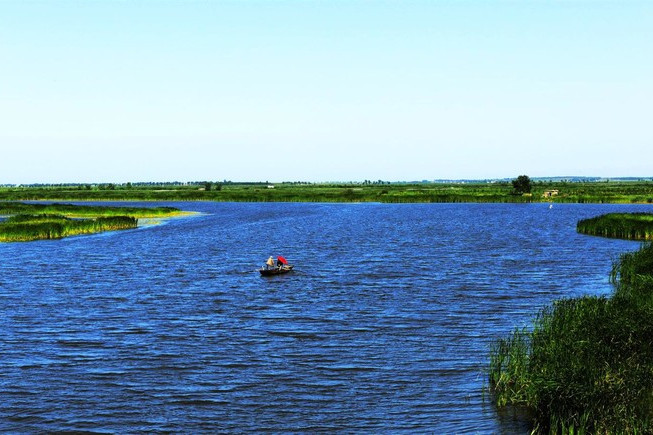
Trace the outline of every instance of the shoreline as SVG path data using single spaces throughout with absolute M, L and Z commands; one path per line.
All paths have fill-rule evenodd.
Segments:
M 273 184 L 253 183 L 221 183 L 208 190 L 197 186 L 180 186 L 163 189 L 158 186 L 123 187 L 119 185 L 111 190 L 98 187 L 83 190 L 69 186 L 0 187 L 0 201 L 31 201 L 154 202 L 194 202 L 198 201 L 221 202 L 317 202 L 347 203 L 352 202 L 405 203 L 576 203 L 653 204 L 653 181 L 586 182 L 538 181 L 533 183 L 530 193 L 517 193 L 510 182 L 452 183 L 352 183 L 306 184 L 286 182 Z

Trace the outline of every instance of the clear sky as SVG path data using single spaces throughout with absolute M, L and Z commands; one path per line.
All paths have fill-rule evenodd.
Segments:
M 413 180 L 444 178 L 500 178 L 520 175 L 653 176 L 653 1 L 466 0 L 438 1 L 307 0 L 300 1 L 0 0 L 0 183 L 228 180 L 276 181 Z

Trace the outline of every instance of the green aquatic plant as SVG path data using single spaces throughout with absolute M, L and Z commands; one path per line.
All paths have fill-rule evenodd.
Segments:
M 11 217 L 4 222 L 0 223 L 0 241 L 5 242 L 27 241 L 47 239 L 57 239 L 73 235 L 88 234 L 125 229 L 136 228 L 139 220 L 130 216 L 121 216 L 101 217 L 94 219 L 72 219 L 59 215 L 41 214 L 43 215 L 19 215 Z
M 21 214 L 8 217 L 6 221 L 8 223 L 23 223 L 27 222 L 32 223 L 55 221 L 68 220 L 65 216 L 57 214 L 38 214 L 34 215 L 28 214 Z
M 653 306 L 653 244 L 648 243 L 643 245 L 638 251 L 622 254 L 617 262 L 613 264 L 610 278 L 615 287 L 615 296 L 624 297 L 636 300 L 642 305 L 648 305 Z
M 610 213 L 596 217 L 582 220 L 577 223 L 577 231 L 583 234 L 600 236 L 614 238 L 619 238 L 635 240 L 653 240 L 653 213 Z
M 5 221 L 0 223 L 0 241 L 8 242 L 13 241 L 25 241 L 41 239 L 55 239 L 75 235 L 134 228 L 139 224 L 137 218 L 157 218 L 173 216 L 184 214 L 181 210 L 170 207 L 125 207 L 58 204 L 29 204 L 17 202 L 0 202 L 0 215 L 10 215 Z
M 506 338 L 499 339 L 493 344 L 490 356 L 490 383 L 493 387 L 496 401 L 499 406 L 513 405 L 520 406 L 530 403 L 533 392 L 531 382 L 525 375 L 529 364 L 531 347 L 530 335 L 525 329 L 515 330 L 515 331 Z
M 171 216 L 182 214 L 181 210 L 171 207 L 128 207 L 77 205 L 56 203 L 50 204 L 11 202 L 0 202 L 0 215 L 13 215 L 26 214 L 33 215 L 37 214 L 42 215 L 60 215 L 68 217 L 99 217 L 122 216 L 145 217 L 160 217 Z
M 560 300 L 540 311 L 531 331 L 517 330 L 507 338 L 497 340 L 490 350 L 489 381 L 496 405 L 500 407 L 511 405 L 527 408 L 534 417 L 534 426 L 537 432 L 566 433 L 649 433 L 653 431 L 653 297 L 653 245 L 645 245 L 640 251 L 623 255 L 613 268 L 612 277 L 616 290 L 612 297 L 585 297 Z

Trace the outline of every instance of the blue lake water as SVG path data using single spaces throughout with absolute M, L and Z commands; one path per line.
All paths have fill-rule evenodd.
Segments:
M 539 309 L 557 298 L 611 293 L 608 272 L 620 253 L 638 249 L 639 243 L 577 235 L 576 220 L 612 211 L 653 211 L 651 206 L 548 204 L 246 204 L 241 203 L 160 203 L 203 213 L 130 230 L 52 241 L 0 244 L 0 431 L 189 432 L 523 432 L 529 428 L 508 414 L 497 413 L 485 391 L 489 344 L 518 327 L 528 326 Z M 269 256 L 281 254 L 296 266 L 293 274 L 262 278 L 257 270 Z

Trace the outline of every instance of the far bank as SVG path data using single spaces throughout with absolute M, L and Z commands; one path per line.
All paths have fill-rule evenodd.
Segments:
M 621 203 L 626 204 L 653 203 L 653 181 L 553 182 L 533 182 L 531 193 L 527 194 L 516 194 L 511 182 L 445 183 L 393 183 L 375 182 L 353 183 L 324 183 L 316 184 L 287 182 L 281 183 L 195 183 L 185 184 L 169 183 L 77 185 L 57 185 L 6 187 L 0 187 L 0 201 L 29 201 L 36 200 L 59 201 L 207 201 L 230 202 L 344 202 L 417 203 L 521 203 L 541 202 L 564 203 Z

